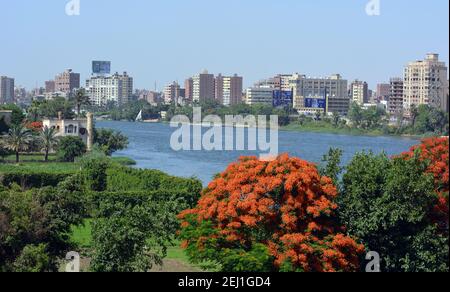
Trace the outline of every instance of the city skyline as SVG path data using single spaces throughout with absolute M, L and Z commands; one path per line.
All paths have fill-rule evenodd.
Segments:
M 153 89 L 156 81 L 159 90 L 172 81 L 184 82 L 185 78 L 206 69 L 215 74 L 231 75 L 236 73 L 244 77 L 245 89 L 261 79 L 278 74 L 298 72 L 313 77 L 322 77 L 338 73 L 348 80 L 358 79 L 368 82 L 371 89 L 375 89 L 377 84 L 389 82 L 389 78 L 403 76 L 403 67 L 413 60 L 420 60 L 427 53 L 435 52 L 440 54 L 440 59 L 448 65 L 448 1 L 437 0 L 429 1 L 381 1 L 381 16 L 368 16 L 364 10 L 368 1 L 351 0 L 339 4 L 324 0 L 316 1 L 294 1 L 286 0 L 279 4 L 267 1 L 228 1 L 226 5 L 220 3 L 211 7 L 218 11 L 211 11 L 204 0 L 180 1 L 136 1 L 132 3 L 116 1 L 81 1 L 80 16 L 66 16 L 64 8 L 68 0 L 55 3 L 47 0 L 36 3 L 20 0 L 1 4 L 0 24 L 15 28 L 5 32 L 4 37 L 11 40 L 8 45 L 0 48 L 0 74 L 14 78 L 17 86 L 24 86 L 29 89 L 44 86 L 45 81 L 52 79 L 57 73 L 69 68 L 81 74 L 82 83 L 89 77 L 92 60 L 112 60 L 112 71 L 126 71 L 135 78 L 135 88 Z M 127 3 L 130 17 L 125 17 L 126 21 L 116 21 L 123 3 Z M 162 22 L 160 14 L 151 11 L 172 12 L 177 20 Z M 116 32 L 125 36 L 125 41 L 110 46 Z M 101 35 L 94 33 L 98 26 L 108 27 Z M 28 20 L 24 23 L 11 16 L 19 14 Z M 440 29 L 429 30 L 426 23 L 431 22 Z M 401 35 L 402 39 L 392 47 L 392 40 Z M 177 5 L 180 11 L 169 11 L 170 5 Z M 280 24 L 278 12 L 282 12 L 284 22 Z M 203 15 L 194 9 L 202 7 Z M 305 40 L 314 45 L 305 47 Z M 239 26 L 239 21 L 244 22 L 245 26 Z M 264 44 L 256 50 L 256 44 Z M 309 22 L 315 25 L 301 25 Z M 60 24 L 55 26 L 51 20 Z M 289 48 L 285 45 L 289 39 Z M 330 43 L 336 45 L 330 49 Z M 340 25 L 333 25 L 337 20 Z

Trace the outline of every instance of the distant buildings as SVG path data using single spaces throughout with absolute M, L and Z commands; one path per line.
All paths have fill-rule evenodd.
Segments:
M 0 76 L 0 104 L 13 103 L 15 102 L 15 82 L 14 78 L 10 78 L 5 76 Z
M 55 83 L 55 87 L 54 92 L 62 92 L 66 94 L 66 96 L 69 96 L 75 89 L 79 89 L 80 87 L 80 75 L 79 73 L 75 73 L 71 70 L 73 69 L 69 69 L 64 72 L 56 76 L 54 81 Z
M 348 96 L 348 81 L 342 78 L 340 74 L 335 74 L 327 78 L 309 78 L 304 75 L 296 75 L 291 79 L 290 84 L 294 91 L 294 108 L 301 112 L 309 112 L 317 110 L 323 110 L 329 113 L 337 112 L 344 115 L 348 113 L 350 105 L 350 100 Z
M 193 77 L 193 96 L 192 100 L 195 102 L 201 102 L 209 100 L 214 100 L 215 98 L 215 79 L 213 74 L 209 74 L 208 71 L 204 71 L 204 72 Z
M 418 106 L 424 104 L 447 110 L 448 106 L 448 70 L 445 63 L 439 61 L 439 54 L 428 54 L 424 60 L 409 63 L 405 68 L 404 73 L 404 106 L 407 116 L 410 112 L 411 106 L 414 105 Z
M 377 85 L 376 96 L 377 101 L 385 101 L 389 99 L 391 88 L 391 84 L 387 84 L 383 83 L 384 84 L 379 84 Z
M 357 80 L 356 80 L 350 84 L 350 94 L 352 101 L 360 105 L 368 104 L 370 100 L 369 99 L 369 91 L 368 84 L 365 82 Z
M 50 80 L 45 82 L 45 92 L 48 93 L 52 93 L 56 92 L 56 82 L 54 80 Z
M 249 105 L 253 105 L 257 104 L 268 105 L 272 106 L 273 104 L 273 95 L 274 89 L 270 88 L 258 87 L 252 87 L 247 89 L 245 103 Z
M 181 88 L 177 81 L 176 83 L 174 80 L 174 82 L 168 85 L 164 88 L 164 93 L 163 91 L 164 96 L 164 100 L 166 104 L 169 104 L 173 102 L 178 102 L 179 98 L 182 96 L 181 93 Z
M 243 84 L 243 78 L 236 74 L 232 76 L 222 76 L 220 73 L 215 79 L 215 97 L 222 105 L 228 106 L 238 104 L 242 102 Z
M 142 90 L 136 95 L 138 96 L 138 100 L 144 100 L 148 102 L 148 103 L 152 105 L 156 105 L 160 102 L 162 101 L 162 94 L 158 92 L 150 91 L 146 90 Z
M 86 90 L 90 98 L 92 103 L 97 106 L 105 106 L 111 103 L 118 105 L 122 105 L 128 103 L 131 99 L 133 95 L 133 78 L 128 75 L 125 71 L 121 76 L 117 73 L 111 76 L 101 75 L 93 76 L 86 81 Z
M 404 100 L 403 96 L 404 92 L 404 83 L 402 78 L 391 78 L 390 81 L 390 89 L 388 101 L 388 111 L 390 115 L 394 116 L 398 116 L 398 115 L 403 113 L 403 108 Z
M 193 100 L 194 92 L 193 78 L 187 78 L 185 82 L 185 99 L 191 101 Z

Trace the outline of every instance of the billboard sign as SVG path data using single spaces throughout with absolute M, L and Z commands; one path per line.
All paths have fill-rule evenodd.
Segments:
M 327 105 L 327 103 L 326 99 L 320 98 L 305 98 L 305 106 L 306 108 L 321 109 L 326 109 Z
M 92 70 L 93 74 L 110 74 L 111 70 L 111 62 L 107 61 L 93 61 L 92 64 Z
M 273 106 L 276 107 L 286 106 L 293 105 L 293 92 L 291 91 L 287 91 L 275 90 L 273 93 Z

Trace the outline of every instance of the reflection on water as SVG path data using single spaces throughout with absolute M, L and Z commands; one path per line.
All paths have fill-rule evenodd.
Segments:
M 195 176 L 202 180 L 204 184 L 208 183 L 214 175 L 225 170 L 228 164 L 236 160 L 243 155 L 258 156 L 260 152 L 252 151 L 186 151 L 174 152 L 170 146 L 170 140 L 172 133 L 176 130 L 165 124 L 119 122 L 101 121 L 96 126 L 102 128 L 109 128 L 118 130 L 128 136 L 130 144 L 127 150 L 116 153 L 117 156 L 127 156 L 137 161 L 137 167 L 162 170 L 172 175 L 187 177 Z M 376 153 L 386 152 L 389 156 L 399 154 L 407 150 L 413 145 L 417 144 L 418 140 L 409 138 L 385 137 L 352 136 L 317 133 L 291 132 L 280 131 L 279 136 L 279 153 L 288 153 L 306 160 L 318 163 L 331 146 L 344 150 L 344 163 L 348 162 L 355 153 L 365 150 L 370 150 Z

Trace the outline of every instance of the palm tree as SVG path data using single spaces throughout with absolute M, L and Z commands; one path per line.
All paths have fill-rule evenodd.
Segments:
M 81 107 L 85 105 L 91 105 L 91 104 L 89 96 L 87 96 L 84 89 L 78 89 L 75 94 L 74 99 L 76 106 L 77 112 L 77 116 L 80 116 L 81 111 Z
M 45 162 L 49 162 L 48 161 L 49 152 L 57 145 L 57 141 L 58 141 L 56 136 L 57 132 L 54 128 L 48 128 L 46 125 L 45 127 L 40 134 L 40 139 L 42 143 L 43 149 L 45 153 Z
M 20 159 L 19 160 L 20 151 L 26 150 L 28 146 L 32 139 L 32 134 L 30 130 L 25 128 L 23 125 L 13 125 L 9 131 L 8 135 L 6 135 L 4 140 L 4 144 L 7 149 L 15 152 L 16 156 L 16 163 L 19 163 Z

